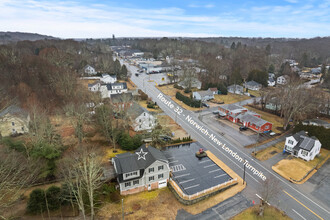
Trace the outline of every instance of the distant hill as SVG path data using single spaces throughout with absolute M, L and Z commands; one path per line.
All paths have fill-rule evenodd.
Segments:
M 25 40 L 34 41 L 48 39 L 59 39 L 51 36 L 43 35 L 42 35 L 34 33 L 13 32 L 0 32 L 0 44 L 6 44 L 14 42 L 23 41 Z

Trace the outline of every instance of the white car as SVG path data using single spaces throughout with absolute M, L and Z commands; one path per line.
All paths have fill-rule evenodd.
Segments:
M 270 132 L 269 135 L 272 136 L 276 135 L 276 133 L 274 132 Z

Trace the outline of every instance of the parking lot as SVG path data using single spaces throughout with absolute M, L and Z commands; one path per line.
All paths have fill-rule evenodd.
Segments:
M 172 178 L 186 195 L 192 195 L 196 193 L 213 187 L 228 181 L 228 180 L 232 179 L 227 173 L 211 160 L 207 157 L 201 158 L 196 158 L 195 153 L 202 147 L 198 142 L 183 145 L 167 147 L 165 151 L 164 150 L 165 155 L 169 161 L 169 165 L 172 170 Z M 207 150 L 204 146 L 203 150 Z

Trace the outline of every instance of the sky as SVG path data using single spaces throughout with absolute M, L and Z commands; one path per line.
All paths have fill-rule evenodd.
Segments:
M 112 37 L 112 33 L 117 37 L 228 37 L 232 36 L 239 37 L 275 37 L 306 38 L 330 36 L 330 0 L 259 0 L 255 1 L 231 0 L 139 0 L 73 0 L 65 1 L 43 0 L 0 0 L 0 31 L 13 31 L 37 33 L 63 38 L 103 38 Z

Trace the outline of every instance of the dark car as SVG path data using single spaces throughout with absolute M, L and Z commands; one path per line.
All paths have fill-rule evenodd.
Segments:
M 244 126 L 242 126 L 238 129 L 241 131 L 246 131 L 248 128 Z
M 171 141 L 172 139 L 172 138 L 166 135 L 160 135 L 160 137 L 163 141 L 168 142 L 166 141 Z
M 136 74 L 134 75 L 138 77 L 140 75 L 138 73 L 134 73 Z

